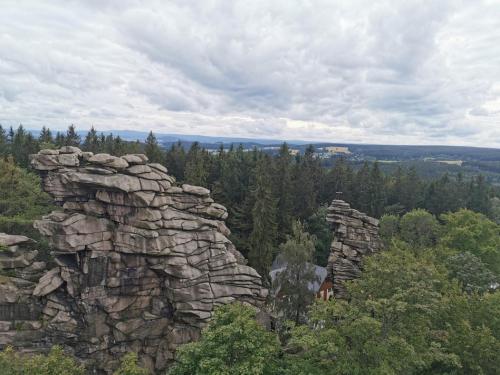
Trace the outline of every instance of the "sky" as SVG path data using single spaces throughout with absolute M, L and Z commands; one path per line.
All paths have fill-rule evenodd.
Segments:
M 5 127 L 22 123 L 27 128 L 38 129 L 45 125 L 53 129 L 64 129 L 72 123 L 81 131 L 94 126 L 99 130 L 133 130 L 204 135 L 339 142 L 397 144 L 438 144 L 500 147 L 500 0 L 403 0 L 292 0 L 176 1 L 88 0 L 84 1 L 0 0 L 0 123 Z

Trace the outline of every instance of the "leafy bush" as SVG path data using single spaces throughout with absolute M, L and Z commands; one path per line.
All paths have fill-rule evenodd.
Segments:
M 85 375 L 84 366 L 76 364 L 75 360 L 65 354 L 61 347 L 55 345 L 51 350 L 48 355 L 25 356 L 15 352 L 13 348 L 9 347 L 0 353 L 0 375 Z

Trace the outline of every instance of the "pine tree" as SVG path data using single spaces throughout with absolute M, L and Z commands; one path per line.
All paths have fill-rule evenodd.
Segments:
M 386 191 L 384 177 L 381 172 L 379 166 L 375 161 L 370 172 L 369 186 L 370 208 L 368 211 L 368 215 L 375 217 L 380 218 L 383 214 L 386 201 Z
M 483 175 L 479 175 L 471 181 L 468 195 L 469 199 L 466 207 L 476 212 L 482 213 L 488 216 L 491 208 L 489 196 L 489 190 L 487 186 Z
M 96 153 L 99 152 L 99 138 L 97 132 L 93 126 L 92 126 L 86 136 L 82 146 L 83 150 L 90 152 Z
M 57 148 L 59 148 L 65 145 L 66 142 L 64 134 L 58 131 L 56 134 L 55 140 L 54 141 Z
M 186 157 L 185 174 L 185 181 L 190 184 L 201 186 L 207 186 L 207 180 L 209 168 L 208 167 L 208 159 L 206 153 L 200 146 L 198 142 L 194 142 L 191 147 Z
M 250 244 L 249 259 L 251 264 L 260 274 L 265 279 L 267 280 L 275 249 L 276 235 L 276 200 L 272 193 L 272 180 L 270 175 L 269 166 L 270 163 L 268 155 L 264 155 L 257 163 L 255 170 L 255 183 L 253 191 L 253 195 L 255 203 L 252 209 L 252 230 L 249 240 Z
M 65 144 L 67 146 L 73 146 L 77 147 L 80 145 L 80 141 L 81 141 L 80 137 L 77 133 L 74 125 L 73 124 L 68 127 L 67 133 L 66 131 Z
M 285 265 L 283 270 L 277 274 L 275 281 L 273 285 L 279 296 L 276 302 L 279 311 L 283 313 L 285 318 L 293 320 L 297 324 L 304 320 L 308 306 L 314 301 L 314 293 L 309 289 L 309 285 L 319 281 L 316 275 L 314 264 L 311 264 L 315 248 L 315 238 L 306 232 L 303 225 L 297 221 L 292 225 L 292 235 L 288 237 L 287 241 L 280 246 L 280 260 Z
M 7 134 L 6 132 L 0 124 L 0 157 L 6 156 L 8 153 L 8 143 Z
M 168 169 L 170 174 L 174 176 L 178 181 L 184 181 L 184 176 L 186 160 L 186 155 L 182 144 L 179 140 L 176 144 L 172 144 L 171 148 L 167 152 L 165 158 L 165 163 Z
M 321 167 L 318 160 L 314 156 L 314 147 L 310 144 L 306 149 L 304 155 L 298 158 L 293 170 L 293 190 L 294 212 L 295 216 L 301 219 L 305 219 L 313 214 L 317 206 L 317 198 L 319 187 L 318 178 Z
M 163 152 L 160 147 L 157 140 L 156 136 L 154 135 L 152 131 L 150 131 L 150 132 L 147 138 L 146 137 L 145 153 L 151 163 L 162 163 L 164 160 Z
M 54 140 L 51 133 L 50 129 L 44 126 L 43 126 L 41 131 L 39 135 L 38 141 L 45 146 L 41 147 L 43 148 L 47 148 L 48 145 L 49 147 L 54 144 Z
M 278 241 L 283 242 L 287 234 L 289 234 L 291 230 L 292 218 L 292 211 L 293 205 L 291 188 L 292 184 L 291 177 L 291 162 L 292 158 L 287 144 L 284 142 L 275 161 L 274 182 L 274 191 L 277 198 L 277 223 Z

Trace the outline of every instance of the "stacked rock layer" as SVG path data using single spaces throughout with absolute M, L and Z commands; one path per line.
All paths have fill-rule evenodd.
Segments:
M 349 204 L 341 200 L 333 200 L 328 210 L 327 220 L 331 225 L 333 233 L 333 237 L 327 269 L 328 273 L 328 278 L 333 281 L 334 296 L 337 298 L 348 298 L 345 286 L 346 281 L 358 278 L 361 274 L 363 257 L 374 253 L 380 250 L 381 246 L 378 228 L 379 224 L 378 220 L 356 210 L 351 208 Z
M 137 352 L 143 365 L 156 372 L 167 368 L 178 345 L 197 339 L 201 329 L 211 317 L 214 307 L 237 300 L 260 307 L 267 294 L 256 271 L 245 264 L 245 260 L 228 239 L 229 231 L 224 222 L 227 215 L 226 209 L 212 200 L 207 189 L 189 185 L 176 186 L 173 178 L 161 164 L 148 163 L 145 155 L 139 154 L 116 157 L 105 154 L 86 153 L 75 147 L 64 147 L 58 150 L 43 150 L 32 156 L 32 167 L 41 173 L 44 188 L 63 208 L 34 223 L 36 228 L 48 239 L 54 252 L 55 266 L 27 289 L 27 297 L 41 306 L 36 320 L 41 324 L 38 340 L 33 340 L 32 347 L 62 343 L 97 373 L 111 373 L 124 353 L 131 351 Z M 15 336 L 10 342 L 18 346 Z

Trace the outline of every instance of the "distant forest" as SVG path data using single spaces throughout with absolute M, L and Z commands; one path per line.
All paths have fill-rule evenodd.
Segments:
M 437 216 L 463 208 L 467 208 L 498 221 L 500 209 L 500 201 L 496 196 L 498 192 L 486 182 L 482 175 L 464 177 L 460 174 L 443 174 L 436 178 L 423 177 L 416 168 L 399 165 L 391 170 L 384 172 L 385 165 L 368 161 L 353 163 L 338 157 L 332 165 L 325 166 L 323 161 L 315 157 L 314 145 L 307 146 L 304 152 L 295 156 L 290 155 L 288 144 L 282 144 L 278 153 L 271 155 L 255 148 L 249 152 L 241 146 L 225 149 L 221 146 L 217 153 L 209 153 L 195 141 L 187 151 L 180 143 L 172 144 L 169 149 L 164 149 L 151 131 L 145 142 L 124 141 L 118 136 L 100 134 L 93 128 L 82 138 L 72 125 L 65 133 L 59 132 L 54 134 L 47 128 L 42 129 L 37 139 L 20 125 L 17 129 L 0 129 L 0 158 L 11 156 L 16 164 L 24 168 L 29 168 L 29 155 L 43 148 L 56 148 L 66 145 L 77 146 L 86 151 L 119 155 L 130 153 L 145 153 L 151 161 L 163 164 L 179 182 L 208 187 L 212 192 L 214 199 L 227 207 L 229 211 L 228 225 L 232 232 L 232 239 L 239 250 L 247 257 L 252 257 L 252 249 L 265 245 L 274 250 L 291 234 L 292 224 L 297 219 L 304 222 L 307 230 L 317 238 L 316 263 L 325 265 L 330 240 L 324 219 L 327 204 L 337 197 L 350 203 L 352 207 L 378 218 L 385 214 L 402 215 L 416 208 L 422 208 Z M 267 269 L 270 265 L 262 265 L 261 271 Z
M 291 299 L 269 300 L 267 306 L 275 318 L 274 330 L 269 331 L 256 321 L 256 311 L 247 305 L 235 304 L 220 306 L 199 341 L 181 346 L 168 375 L 246 374 L 265 375 L 455 374 L 460 375 L 476 374 L 497 375 L 500 356 L 500 200 L 495 189 L 480 175 L 443 174 L 437 177 L 422 176 L 417 168 L 398 165 L 390 171 L 377 163 L 338 158 L 330 166 L 317 157 L 313 146 L 307 146 L 303 153 L 292 156 L 286 143 L 273 156 L 257 149 L 248 151 L 241 146 L 209 152 L 196 142 L 187 150 L 178 142 L 164 149 L 152 132 L 144 142 L 129 142 L 111 134 L 103 135 L 92 129 L 82 139 L 71 125 L 66 132 L 53 134 L 45 127 L 37 138 L 22 128 L 5 130 L 0 127 L 0 232 L 24 234 L 37 239 L 43 255 L 50 259 L 50 249 L 32 226 L 32 221 L 54 209 L 50 197 L 41 190 L 39 177 L 29 170 L 29 155 L 43 148 L 77 146 L 86 151 L 114 154 L 145 153 L 152 162 L 163 163 L 179 182 L 209 187 L 216 201 L 229 209 L 227 223 L 232 232 L 230 238 L 270 287 L 268 273 L 272 262 L 278 255 L 286 260 L 288 269 L 297 271 L 282 287 Z M 350 300 L 318 301 L 308 288 L 315 276 L 307 272 L 311 263 L 326 265 L 330 252 L 331 230 L 325 219 L 329 202 L 335 198 L 343 199 L 359 210 L 380 218 L 380 234 L 385 250 L 367 258 L 360 278 L 347 284 Z M 82 375 L 85 368 L 55 346 L 49 354 L 27 357 L 8 347 L 0 353 L 0 374 L 27 374 Z M 136 353 L 127 353 L 115 375 L 133 374 L 145 375 L 149 372 L 139 366 Z

